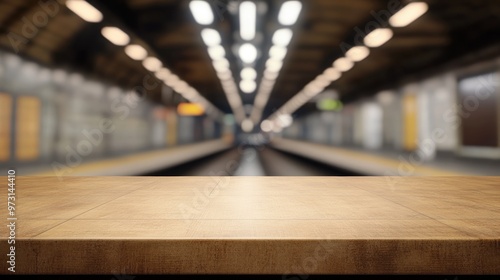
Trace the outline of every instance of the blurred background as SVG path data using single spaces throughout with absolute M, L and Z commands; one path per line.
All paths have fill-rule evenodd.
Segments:
M 407 176 L 500 175 L 500 2 L 495 0 L 423 1 L 375 0 L 245 1 L 223 0 L 116 0 L 112 1 L 82 0 L 0 0 L 0 171 L 4 174 L 13 167 L 19 175 L 90 175 L 209 176 L 222 175 L 315 176 L 386 175 Z

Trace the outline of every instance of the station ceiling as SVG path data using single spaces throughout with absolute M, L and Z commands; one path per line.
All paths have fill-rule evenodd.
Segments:
M 143 45 L 160 59 L 164 65 L 197 90 L 207 99 L 224 112 L 230 113 L 231 109 L 201 37 L 202 26 L 196 23 L 189 9 L 189 1 L 175 0 L 136 0 L 88 1 L 105 15 L 103 21 L 98 23 L 88 23 L 65 7 L 62 0 L 23 1 L 19 0 L 0 0 L 0 45 L 4 48 L 47 65 L 81 70 L 97 77 L 131 88 L 141 84 L 148 71 L 138 62 L 130 59 L 124 52 L 122 47 L 111 44 L 101 36 L 102 26 L 114 25 L 131 34 L 132 40 Z M 345 102 L 397 85 L 403 79 L 412 75 L 418 75 L 463 56 L 488 48 L 493 48 L 500 43 L 500 3 L 496 0 L 460 0 L 456 1 L 426 0 L 430 10 L 423 16 L 404 28 L 393 28 L 394 35 L 392 39 L 380 47 L 371 49 L 370 55 L 327 87 L 337 91 Z M 303 9 L 297 22 L 292 28 L 294 34 L 282 67 L 264 110 L 264 117 L 269 115 L 300 91 L 307 84 L 331 65 L 336 58 L 343 56 L 346 46 L 353 46 L 374 27 L 385 27 L 392 10 L 403 7 L 408 2 L 393 0 L 303 0 Z M 237 54 L 237 46 L 242 43 L 238 36 L 239 22 L 234 7 L 239 1 L 219 0 L 208 0 L 216 17 L 210 27 L 219 31 L 233 75 L 238 83 L 242 64 Z M 258 18 L 257 29 L 258 35 L 254 42 L 262 52 L 254 66 L 258 73 L 257 83 L 261 80 L 271 42 L 272 34 L 280 27 L 277 18 L 282 0 L 261 1 L 263 9 Z M 243 104 L 253 105 L 255 94 L 241 94 Z M 26 37 L 26 22 L 36 23 L 32 32 Z M 58 8 L 46 10 L 41 3 L 58 3 Z M 160 100 L 160 90 L 156 90 L 153 99 Z M 12 33 L 18 35 L 13 43 Z M 46 22 L 41 11 L 48 15 Z

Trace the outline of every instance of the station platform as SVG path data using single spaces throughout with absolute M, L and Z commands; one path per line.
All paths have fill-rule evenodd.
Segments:
M 21 176 L 16 179 L 16 224 L 16 270 L 18 274 L 108 274 L 119 273 L 132 275 L 147 274 L 279 274 L 283 275 L 350 274 L 500 274 L 500 177 L 292 177 L 182 177 L 65 177 L 61 182 L 57 177 Z M 1 226 L 0 251 L 8 252 L 7 227 Z M 0 202 L 0 209 L 6 209 L 7 200 L 5 191 Z M 2 271 L 6 271 L 7 262 L 2 261 Z M 2 211 L 5 222 L 7 213 Z
M 16 170 L 17 174 L 32 176 L 130 176 L 141 175 L 156 171 L 160 169 L 169 168 L 182 164 L 229 149 L 233 146 L 231 142 L 221 139 L 172 147 L 165 149 L 155 150 L 126 155 L 117 156 L 110 158 L 87 161 L 75 166 L 67 164 L 64 161 L 59 163 L 59 167 L 55 169 L 49 164 L 34 164 L 20 167 Z M 4 170 L 0 169 L 3 174 L 7 174 L 7 169 Z
M 277 150 L 297 155 L 354 172 L 360 175 L 379 176 L 500 176 L 500 161 L 496 160 L 478 159 L 465 158 L 452 155 L 447 155 L 439 154 L 433 161 L 420 161 L 417 155 L 408 152 L 391 150 L 370 150 L 348 147 L 339 147 L 309 142 L 280 138 L 274 138 L 270 144 L 271 147 Z

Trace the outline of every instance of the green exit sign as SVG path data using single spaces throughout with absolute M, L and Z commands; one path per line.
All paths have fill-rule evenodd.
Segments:
M 317 102 L 317 108 L 322 111 L 338 111 L 342 109 L 343 107 L 343 105 L 341 101 L 334 99 L 322 99 Z

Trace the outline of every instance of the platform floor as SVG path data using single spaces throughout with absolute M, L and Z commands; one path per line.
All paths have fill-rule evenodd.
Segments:
M 417 154 L 402 151 L 390 150 L 372 150 L 350 147 L 340 147 L 317 143 L 281 138 L 274 138 L 270 145 L 275 149 L 312 159 L 327 164 L 355 172 L 361 175 L 382 176 L 392 175 L 393 176 L 500 176 L 500 160 L 466 158 L 450 154 L 439 154 L 433 161 L 421 161 Z
M 133 275 L 153 273 L 212 274 L 466 274 L 500 274 L 500 178 L 496 177 L 129 177 L 67 177 L 60 181 L 54 177 L 18 177 L 16 206 L 17 224 L 17 273 L 110 274 L 119 272 Z M 0 252 L 7 252 L 7 229 L 1 226 Z M 0 209 L 6 209 L 7 190 L 1 195 Z M 6 271 L 6 262 L 2 260 L 1 271 Z M 7 212 L 2 210 L 2 218 L 6 221 Z

